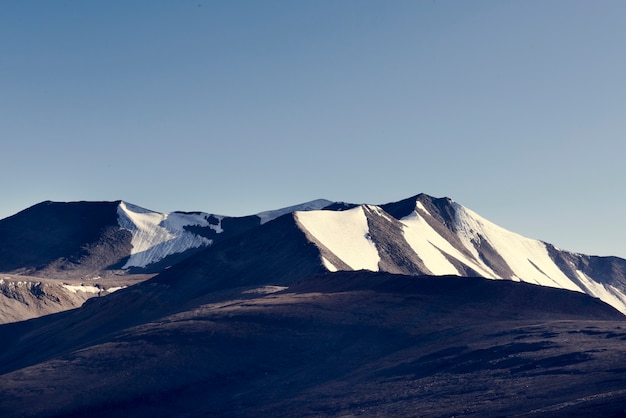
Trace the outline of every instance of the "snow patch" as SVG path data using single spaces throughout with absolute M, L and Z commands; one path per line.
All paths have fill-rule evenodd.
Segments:
M 428 215 L 432 217 L 432 216 L 426 208 L 421 201 L 418 200 L 416 204 L 416 209 L 418 209 L 422 211 Z
M 576 274 L 587 291 L 586 293 L 596 297 L 615 308 L 624 314 L 626 314 L 626 295 L 622 292 L 613 286 L 597 282 L 580 270 L 576 270 Z
M 336 266 L 335 266 L 329 261 L 324 257 L 322 257 L 322 262 L 324 266 L 328 271 L 333 272 L 337 272 L 338 270 Z
M 415 211 L 399 221 L 405 226 L 404 235 L 407 242 L 413 250 L 422 260 L 430 272 L 435 275 L 458 275 L 460 274 L 456 267 L 444 256 L 444 253 L 458 260 L 486 277 L 494 277 L 495 273 L 486 266 L 469 259 L 432 228 L 424 218 Z M 418 201 L 418 207 L 422 204 Z
M 105 292 L 111 293 L 115 292 L 119 290 L 121 290 L 127 287 L 128 286 L 119 286 L 117 287 L 113 287 L 105 289 L 107 291 Z
M 88 293 L 92 293 L 97 294 L 101 292 L 102 290 L 100 287 L 96 286 L 73 285 L 64 284 L 62 286 L 73 293 L 81 292 Z
M 261 212 L 256 215 L 261 219 L 260 223 L 264 224 L 283 215 L 294 212 L 299 211 L 305 211 L 320 210 L 332 204 L 333 202 L 323 199 L 318 199 L 312 201 L 280 209 Z
M 344 211 L 327 211 L 317 210 L 305 212 L 295 212 L 294 216 L 301 227 L 353 270 L 366 269 L 364 270 L 378 271 L 378 265 L 380 258 L 377 248 L 370 236 L 368 222 L 362 206 Z M 324 266 L 336 267 L 323 258 Z
M 159 213 L 144 209 L 121 201 L 118 207 L 118 223 L 121 228 L 128 230 L 132 233 L 132 248 L 130 258 L 122 268 L 126 269 L 132 267 L 145 267 L 170 255 L 183 252 L 192 248 L 210 245 L 212 241 L 208 239 L 185 230 L 185 226 L 194 226 L 209 227 L 218 233 L 222 232 L 221 223 L 222 217 L 201 213 L 183 213 L 179 212 L 167 213 Z M 211 216 L 219 221 L 218 225 L 211 224 L 207 219 Z

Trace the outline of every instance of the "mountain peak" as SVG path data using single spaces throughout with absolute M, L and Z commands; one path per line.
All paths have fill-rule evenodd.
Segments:
M 447 197 L 438 198 L 422 193 L 421 193 L 396 202 L 380 205 L 384 210 L 395 218 L 399 220 L 408 216 L 418 209 L 418 203 L 421 203 L 428 211 L 428 207 L 436 206 L 439 210 L 450 205 L 455 201 Z
M 275 210 L 271 210 L 262 212 L 256 214 L 261 220 L 261 224 L 264 224 L 283 215 L 294 212 L 299 211 L 321 210 L 333 204 L 334 202 L 324 199 L 317 199 L 311 201 Z

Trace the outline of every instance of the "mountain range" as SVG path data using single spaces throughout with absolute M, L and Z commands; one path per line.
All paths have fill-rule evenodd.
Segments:
M 311 273 L 364 270 L 410 275 L 455 275 L 519 281 L 581 292 L 598 298 L 626 314 L 626 260 L 615 257 L 588 256 L 563 250 L 551 244 L 527 238 L 499 227 L 448 198 L 437 198 L 421 194 L 401 201 L 380 205 L 339 203 L 322 199 L 286 208 L 243 217 L 231 217 L 198 212 L 157 213 L 125 202 L 78 202 L 66 203 L 44 202 L 0 221 L 0 271 L 8 274 L 0 285 L 7 305 L 16 306 L 15 299 L 29 300 L 36 293 L 42 301 L 47 288 L 55 283 L 22 277 L 66 280 L 67 291 L 92 296 L 108 292 L 173 268 L 172 274 L 194 262 L 201 266 L 195 276 L 209 271 L 207 248 L 216 247 L 227 253 L 246 240 L 255 240 L 260 248 L 254 253 L 240 254 L 228 263 L 270 263 L 277 253 L 285 258 L 275 262 L 286 264 L 289 259 L 296 260 Z M 264 260 L 258 256 L 271 246 L 277 249 Z M 245 274 L 233 280 L 254 282 L 266 280 L 259 277 L 244 279 Z M 76 306 L 61 302 L 59 309 Z
M 622 416 L 626 407 L 626 316 L 626 259 L 577 254 L 504 230 L 450 199 L 420 195 L 380 206 L 320 200 L 245 217 L 231 217 L 200 212 L 157 213 L 125 202 L 44 202 L 0 221 L 0 310 L 5 325 L 0 326 L 0 416 L 173 416 Z

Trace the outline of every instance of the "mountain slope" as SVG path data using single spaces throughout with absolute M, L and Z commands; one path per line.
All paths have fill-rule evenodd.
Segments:
M 626 260 L 615 258 L 590 257 L 561 250 L 550 244 L 524 237 L 501 228 L 449 199 L 436 199 L 424 194 L 406 200 L 381 206 L 363 205 L 339 212 L 320 211 L 296 212 L 294 216 L 296 222 L 310 241 L 318 247 L 321 261 L 329 271 L 362 269 L 395 273 L 473 276 L 520 281 L 586 293 L 599 298 L 626 313 Z
M 108 202 L 43 202 L 10 217 L 0 220 L 0 272 L 12 272 L 52 278 L 78 278 L 82 276 L 104 275 L 106 271 L 151 273 L 158 272 L 202 248 L 229 237 L 234 236 L 295 210 L 320 209 L 333 203 L 322 199 L 300 205 L 243 217 L 229 217 L 200 212 L 182 212 L 160 213 L 122 201 Z
M 369 270 L 412 275 L 422 274 L 472 276 L 519 281 L 583 292 L 599 298 L 626 313 L 626 260 L 613 257 L 595 257 L 563 251 L 550 244 L 527 238 L 501 228 L 452 200 L 421 195 L 379 206 L 336 203 L 321 199 L 290 207 L 244 217 L 228 217 L 199 212 L 158 213 L 124 202 L 84 202 L 62 203 L 44 202 L 0 222 L 0 271 L 63 279 L 117 278 L 130 273 L 159 273 L 171 268 L 169 275 L 214 276 L 215 266 L 226 266 L 225 271 L 238 264 L 249 266 L 249 271 L 240 273 L 234 281 L 261 284 L 265 278 L 248 273 L 265 269 L 262 254 L 270 246 L 279 258 L 267 253 L 268 259 L 277 259 L 272 268 L 298 261 L 308 266 L 305 271 Z M 317 250 L 301 253 L 300 235 Z M 281 232 L 284 228 L 295 228 L 302 233 L 297 236 Z M 245 235 L 247 240 L 256 242 L 250 250 L 239 241 Z M 214 288 L 226 286 L 227 280 L 222 282 L 207 280 Z M 219 247 L 217 252 L 206 251 L 210 247 Z
M 107 289 L 128 286 L 162 271 L 209 246 L 239 235 L 294 209 L 302 210 L 327 206 L 331 202 L 319 200 L 292 207 L 244 217 L 228 217 L 199 212 L 158 213 L 123 201 L 109 202 L 74 202 L 66 203 L 44 202 L 0 221 L 0 272 L 6 272 L 4 290 L 0 292 L 0 322 L 22 320 L 80 306 L 86 299 L 107 294 Z M 24 277 L 8 280 L 17 274 Z M 22 281 L 33 285 L 20 285 Z M 55 284 L 49 279 L 61 281 Z
M 17 271 L 32 274 L 55 270 L 60 271 L 78 268 L 85 273 L 116 263 L 130 252 L 130 233 L 122 230 L 118 227 L 116 209 L 120 202 L 83 202 L 59 203 L 47 201 L 34 206 L 8 218 L 0 220 L 0 271 L 7 272 Z
M 0 278 L 0 324 L 25 320 L 79 307 L 87 300 L 91 298 L 104 296 L 146 279 L 146 277 L 138 276 L 133 276 L 133 280 L 126 278 L 121 278 L 102 281 L 58 280 L 18 275 L 11 275 L 3 274 Z
M 589 277 L 585 290 L 618 288 L 623 282 L 624 260 L 581 256 L 505 231 L 452 201 L 421 195 L 385 206 L 332 204 L 320 210 L 275 213 L 264 222 L 254 215 L 243 220 L 195 213 L 172 217 L 131 207 L 113 204 L 114 211 L 125 210 L 136 228 L 145 232 L 141 257 L 169 255 L 147 266 L 163 265 L 177 255 L 160 251 L 172 233 L 172 249 L 189 245 L 186 255 L 153 278 L 102 297 L 89 299 L 81 308 L 0 326 L 0 415 L 4 417 L 171 416 L 457 416 L 619 416 L 626 404 L 626 386 L 621 376 L 626 368 L 624 314 L 581 291 L 583 282 L 569 277 Z M 97 280 L 64 285 L 76 290 L 104 282 Z M 188 231 L 211 241 L 211 245 L 189 246 L 203 240 L 184 236 Z M 485 280 L 471 275 L 503 279 Z
M 569 405 L 576 405 L 579 415 L 611 416 L 623 409 L 626 388 L 619 374 L 624 368 L 624 317 L 604 303 L 579 293 L 513 282 L 456 277 L 413 277 L 375 272 L 335 272 L 307 278 L 286 288 L 252 287 L 186 294 L 175 310 L 157 306 L 170 291 L 177 292 L 185 280 L 152 285 L 148 282 L 87 303 L 83 308 L 18 324 L 0 326 L 0 415 L 5 416 L 83 417 L 92 416 L 344 416 L 352 414 L 375 416 L 449 416 L 461 414 L 479 416 L 550 416 L 550 411 L 562 412 Z

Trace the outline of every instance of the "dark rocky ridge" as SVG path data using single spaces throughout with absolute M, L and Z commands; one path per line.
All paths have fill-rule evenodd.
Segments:
M 71 268 L 86 262 L 90 254 L 97 254 L 98 261 L 87 261 L 100 268 L 118 263 L 121 257 L 127 256 L 130 250 L 130 234 L 125 231 L 118 233 L 116 209 L 120 202 L 82 202 L 60 203 L 46 201 L 0 221 L 0 271 L 13 271 L 20 270 L 30 273 L 50 267 L 53 262 L 59 270 Z

